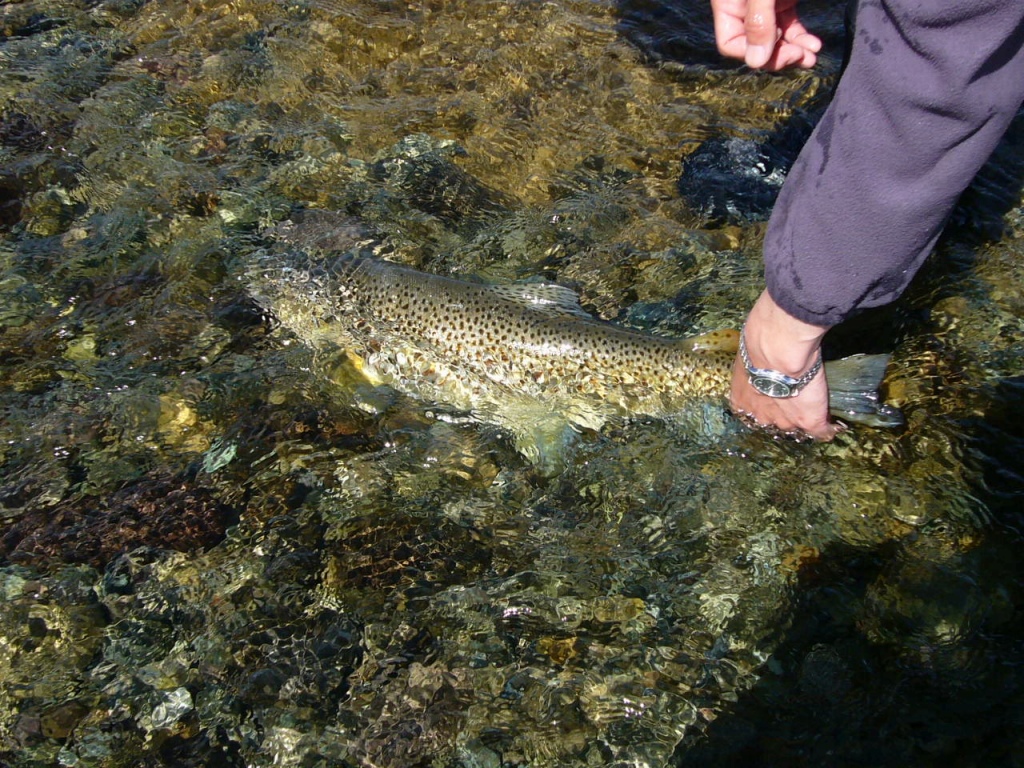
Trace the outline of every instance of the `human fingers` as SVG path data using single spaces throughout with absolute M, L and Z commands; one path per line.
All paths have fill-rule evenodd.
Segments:
M 795 3 L 783 8 L 777 8 L 776 17 L 776 23 L 781 31 L 781 39 L 786 42 L 794 44 L 814 53 L 820 52 L 822 45 L 821 39 L 809 32 L 797 16 Z
M 745 368 L 738 360 L 734 369 L 730 403 L 731 410 L 741 422 L 752 429 L 762 430 L 769 434 L 799 439 L 810 439 L 823 442 L 831 440 L 846 427 L 829 419 L 827 407 L 827 386 L 822 375 L 820 383 L 813 382 L 796 398 L 770 398 L 756 392 L 750 385 Z
M 776 43 L 767 62 L 759 68 L 769 71 L 778 71 L 789 67 L 812 68 L 817 62 L 817 55 L 822 47 L 821 39 L 810 33 L 797 17 L 795 1 L 776 0 L 775 13 Z
M 792 63 L 798 66 L 807 67 L 813 66 L 816 61 L 817 55 L 822 50 L 822 42 L 820 38 L 809 32 L 796 16 L 795 8 L 791 7 L 778 15 L 777 22 L 781 30 L 780 49 L 792 46 L 793 50 L 787 53 L 788 58 L 793 59 Z
M 781 40 L 796 45 L 812 53 L 819 53 L 822 47 L 822 43 L 821 39 L 807 30 L 801 23 L 795 21 L 787 25 L 781 26 L 782 34 Z
M 816 53 L 798 45 L 780 41 L 769 60 L 762 68 L 767 71 L 777 71 L 791 67 L 808 68 L 815 66 L 817 59 Z
M 748 0 L 744 22 L 744 31 L 747 43 L 744 60 L 747 65 L 752 68 L 762 68 L 769 63 L 781 33 L 776 24 L 775 0 Z
M 757 421 L 753 414 L 736 411 L 735 416 L 740 422 L 750 430 L 759 432 L 774 439 L 782 439 L 791 440 L 799 443 L 810 442 L 831 442 L 841 432 L 846 429 L 837 424 L 831 426 L 835 427 L 834 431 L 824 434 L 812 434 L 799 428 L 785 429 L 778 427 L 773 424 L 762 424 Z
M 780 41 L 775 47 L 766 63 L 760 69 L 773 72 L 782 70 L 790 67 L 809 68 L 814 67 L 817 61 L 817 57 L 815 53 L 799 46 Z M 734 54 L 734 58 L 743 58 L 747 45 L 743 41 L 737 49 L 738 53 Z
M 744 20 L 746 12 L 746 3 L 742 0 L 712 0 L 711 4 L 716 43 L 719 53 L 726 57 L 744 60 L 747 44 L 744 26 Z

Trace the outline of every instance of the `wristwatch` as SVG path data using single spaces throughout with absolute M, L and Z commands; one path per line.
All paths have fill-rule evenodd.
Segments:
M 753 367 L 748 355 L 745 340 L 745 327 L 741 332 L 739 342 L 739 353 L 747 373 L 750 384 L 758 393 L 775 398 L 787 398 L 796 396 L 819 372 L 823 365 L 820 350 L 816 361 L 812 367 L 799 378 L 794 378 L 775 370 Z

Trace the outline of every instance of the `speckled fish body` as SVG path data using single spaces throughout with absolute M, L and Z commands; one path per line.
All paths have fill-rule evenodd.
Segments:
M 253 289 L 283 325 L 313 347 L 335 344 L 352 350 L 364 360 L 363 370 L 369 377 L 409 393 L 500 421 L 515 430 L 535 412 L 547 411 L 574 425 L 596 429 L 614 416 L 668 416 L 697 399 L 720 398 L 726 393 L 736 342 L 734 330 L 688 340 L 666 338 L 622 328 L 587 316 L 570 289 L 546 284 L 490 285 L 428 274 L 398 264 L 364 256 L 346 255 L 315 263 L 302 258 L 269 257 L 256 264 L 250 274 Z
M 314 348 L 341 347 L 355 354 L 366 377 L 423 399 L 466 411 L 511 430 L 521 451 L 535 459 L 560 441 L 565 427 L 598 429 L 613 417 L 648 416 L 673 418 L 695 403 L 725 402 L 739 334 L 732 329 L 687 339 L 671 339 L 628 329 L 595 319 L 582 310 L 573 291 L 557 285 L 529 283 L 493 285 L 428 274 L 377 258 L 348 254 L 316 262 L 305 255 L 270 254 L 255 261 L 248 276 L 252 291 L 286 328 Z M 877 426 L 895 426 L 900 420 L 898 412 L 880 404 L 876 391 L 885 369 L 886 355 L 851 357 L 826 365 L 837 415 Z

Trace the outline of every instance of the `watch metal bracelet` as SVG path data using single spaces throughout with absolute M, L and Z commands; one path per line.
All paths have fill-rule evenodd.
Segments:
M 817 359 L 808 371 L 798 378 L 791 377 L 779 371 L 753 366 L 749 358 L 746 346 L 745 325 L 740 334 L 739 345 L 739 352 L 750 382 L 756 391 L 769 397 L 780 398 L 795 397 L 819 373 L 823 366 L 823 362 L 820 350 Z

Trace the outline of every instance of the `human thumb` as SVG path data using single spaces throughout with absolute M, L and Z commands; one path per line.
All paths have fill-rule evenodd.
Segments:
M 762 45 L 748 45 L 745 52 L 745 63 L 750 67 L 755 69 L 763 67 L 768 61 L 772 53 L 772 49 Z

